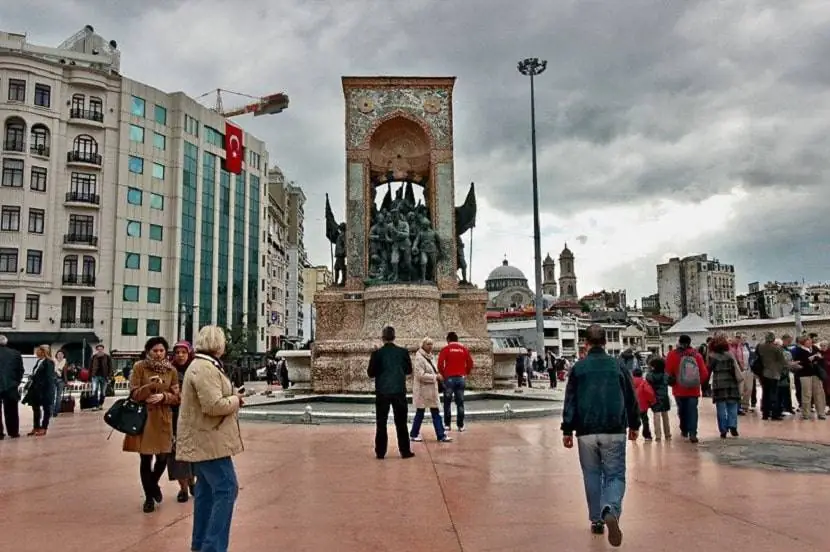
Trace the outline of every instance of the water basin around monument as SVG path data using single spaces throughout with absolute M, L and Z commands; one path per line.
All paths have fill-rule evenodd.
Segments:
M 309 395 L 246 406 L 240 412 L 240 418 L 244 420 L 285 423 L 375 423 L 374 399 L 373 395 Z M 470 420 L 489 420 L 506 421 L 512 419 L 520 419 L 553 416 L 561 413 L 562 401 L 557 398 L 524 395 L 508 392 L 470 392 L 465 395 L 465 417 Z M 414 414 L 410 396 L 409 420 Z

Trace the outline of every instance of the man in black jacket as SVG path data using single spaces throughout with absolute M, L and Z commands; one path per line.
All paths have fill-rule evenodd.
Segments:
M 5 417 L 5 429 L 10 438 L 19 438 L 19 413 L 18 406 L 20 398 L 18 390 L 25 372 L 21 354 L 17 351 L 8 347 L 8 341 L 5 335 L 0 335 L 0 440 L 5 438 L 3 423 Z
M 375 379 L 376 399 L 376 426 L 375 451 L 378 459 L 384 459 L 388 444 L 387 423 L 390 406 L 393 412 L 399 451 L 403 458 L 410 458 L 415 455 L 411 450 L 407 422 L 406 376 L 412 374 L 412 363 L 408 350 L 394 344 L 395 332 L 394 327 L 386 326 L 382 332 L 383 346 L 371 354 L 367 372 L 369 377 Z
M 578 437 L 578 448 L 592 532 L 601 535 L 607 526 L 609 544 L 620 547 L 622 535 L 619 525 L 626 480 L 626 430 L 629 440 L 636 441 L 641 422 L 631 374 L 606 353 L 604 347 L 606 343 L 605 332 L 600 325 L 590 325 L 585 332 L 590 349 L 586 357 L 573 366 L 566 386 L 562 426 L 564 447 L 573 448 L 573 433 Z

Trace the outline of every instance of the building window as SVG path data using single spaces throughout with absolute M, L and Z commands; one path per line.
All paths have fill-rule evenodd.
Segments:
M 72 214 L 69 218 L 69 235 L 77 239 L 86 240 L 94 236 L 94 217 L 90 215 L 76 215 Z
M 71 192 L 82 197 L 90 197 L 95 195 L 97 191 L 97 177 L 95 174 L 83 173 L 77 173 L 73 172 L 71 175 Z
M 140 254 L 136 253 L 132 253 L 128 252 L 125 256 L 125 268 L 130 269 L 136 269 L 134 270 L 140 269 Z
M 51 90 L 50 86 L 44 84 L 36 83 L 35 88 L 35 96 L 34 101 L 35 105 L 43 107 L 50 107 L 51 101 Z
M 63 269 L 62 273 L 64 277 L 76 277 L 78 273 L 78 257 L 75 255 L 69 255 L 64 258 L 63 265 Z
M 83 258 L 82 273 L 85 282 L 93 282 L 96 274 L 96 261 L 94 257 L 86 254 Z
M 151 209 L 162 210 L 164 209 L 164 198 L 162 195 L 151 193 L 150 196 L 150 205 Z
M 35 321 L 39 319 L 39 303 L 40 295 L 30 294 L 26 295 L 25 312 L 25 319 L 29 321 Z
M 27 260 L 26 273 L 34 275 L 40 275 L 42 272 L 42 251 L 29 249 L 27 252 Z
M 165 176 L 165 166 L 157 163 L 153 163 L 152 170 L 152 177 L 160 180 L 163 180 Z
M 197 137 L 199 136 L 199 122 L 195 119 L 186 114 L 183 116 L 185 117 L 184 122 L 185 120 L 184 128 L 185 132 L 194 136 Z
M 141 237 L 141 223 L 138 221 L 127 221 L 127 225 L 126 230 L 128 237 Z
M 4 231 L 15 232 L 19 231 L 20 223 L 20 207 L 12 206 L 3 206 L 0 212 L 0 231 Z
M 82 94 L 74 94 L 71 99 L 71 111 L 74 112 L 83 111 L 85 107 L 85 96 Z
M 153 139 L 153 145 L 154 147 L 163 151 L 166 150 L 166 139 L 165 135 L 154 132 Z
M 86 155 L 96 155 L 98 152 L 98 145 L 96 140 L 90 135 L 83 134 L 78 136 L 74 139 L 73 146 L 74 151 Z
M 163 227 L 159 225 L 150 224 L 149 232 L 149 236 L 150 240 L 157 241 L 163 241 Z
M 80 310 L 80 322 L 87 325 L 88 327 L 92 327 L 94 324 L 94 297 L 81 297 Z
M 25 122 L 18 117 L 13 117 L 8 119 L 5 125 L 5 136 L 3 146 L 4 151 L 24 152 L 25 135 L 26 129 Z
M 18 253 L 17 249 L 5 248 L 0 248 L 0 273 L 16 273 L 18 269 Z
M 129 187 L 127 193 L 127 200 L 128 204 L 138 206 L 142 205 L 143 194 L 140 189 Z
M 141 126 L 130 124 L 130 141 L 140 143 L 144 143 L 144 139 L 145 129 Z
M 123 285 L 123 300 L 126 302 L 139 302 L 139 287 L 132 285 Z
M 30 188 L 32 191 L 45 192 L 47 184 L 47 169 L 44 167 L 31 167 Z
M 7 326 L 11 324 L 13 320 L 15 295 L 11 294 L 0 295 L 0 326 Z
M 148 319 L 146 322 L 146 334 L 148 338 L 158 336 L 160 333 L 160 320 L 156 319 Z
M 155 106 L 154 117 L 156 122 L 162 125 L 166 125 L 167 121 L 167 109 L 161 106 L 156 104 Z
M 148 258 L 148 270 L 151 272 L 162 272 L 162 257 L 150 255 Z
M 144 166 L 144 162 L 143 158 L 134 156 L 129 156 L 128 164 L 128 168 L 130 172 L 137 174 L 143 174 Z
M 121 323 L 121 332 L 122 336 L 134 336 L 138 335 L 138 319 L 132 318 L 122 318 Z
M 8 101 L 15 101 L 24 102 L 26 98 L 26 83 L 24 80 L 16 79 L 9 79 L 8 90 Z
M 224 148 L 224 135 L 215 129 L 206 125 L 205 124 L 204 130 L 204 134 L 205 142 L 220 148 Z
M 145 100 L 141 98 L 136 96 L 132 96 L 131 101 L 131 114 L 135 116 L 141 117 L 145 117 Z
M 29 210 L 28 233 L 43 234 L 44 232 L 45 214 L 45 210 L 30 208 Z
M 161 304 L 161 288 L 153 287 L 147 287 L 147 303 L 152 304 Z
M 31 130 L 31 135 L 30 152 L 33 154 L 48 157 L 50 153 L 49 148 L 50 137 L 48 128 L 41 124 L 35 124 Z
M 89 110 L 92 114 L 101 115 L 96 119 L 100 119 L 101 123 L 103 120 L 103 99 L 96 97 L 89 97 Z
M 7 187 L 23 187 L 23 182 L 24 164 L 23 160 L 15 159 L 3 159 L 2 174 L 2 186 Z
M 76 320 L 77 304 L 77 298 L 73 296 L 63 296 L 61 304 L 61 325 L 68 324 L 74 324 Z

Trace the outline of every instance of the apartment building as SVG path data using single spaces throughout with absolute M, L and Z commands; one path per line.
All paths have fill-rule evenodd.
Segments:
M 683 258 L 672 258 L 666 264 L 657 265 L 657 278 L 660 313 L 679 321 L 688 314 L 694 313 L 716 325 L 731 323 L 738 319 L 738 308 L 735 290 L 735 277 L 734 266 L 722 263 L 717 259 L 709 259 L 707 253 Z
M 264 143 L 244 133 L 244 161 L 240 175 L 225 170 L 224 117 L 181 93 L 170 94 L 119 75 L 120 54 L 114 41 L 107 42 L 88 26 L 57 48 L 30 45 L 23 34 L 0 33 L 0 116 L 4 132 L 0 196 L 0 329 L 15 347 L 27 352 L 43 342 L 65 350 L 68 356 L 80 356 L 98 342 L 115 351 L 139 351 L 149 335 L 191 339 L 200 326 L 213 323 L 225 326 L 241 324 L 253 329 L 248 350 L 265 350 L 265 257 L 267 188 L 264 184 L 269 160 Z
M 287 207 L 287 263 L 286 286 L 286 327 L 287 339 L 294 344 L 301 344 L 309 339 L 304 332 L 305 322 L 304 306 L 305 302 L 304 289 L 304 276 L 303 269 L 310 266 L 304 246 L 304 205 L 307 198 L 300 187 L 291 182 L 286 185 Z
M 268 217 L 267 221 L 268 231 L 268 249 L 266 267 L 268 282 L 267 287 L 268 295 L 266 300 L 268 317 L 266 333 L 269 349 L 282 348 L 286 339 L 286 280 L 288 267 L 287 246 L 287 212 L 288 206 L 284 175 L 279 167 L 273 167 L 268 174 Z
M 303 294 L 305 302 L 303 306 L 305 327 L 304 325 L 304 333 L 313 341 L 315 333 L 316 313 L 314 302 L 316 293 L 324 290 L 333 283 L 333 275 L 329 267 L 325 265 L 320 265 L 308 267 L 303 269 L 303 275 L 304 283 Z

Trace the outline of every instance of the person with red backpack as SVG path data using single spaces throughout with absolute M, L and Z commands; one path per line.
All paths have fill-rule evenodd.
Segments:
M 645 441 L 652 441 L 652 436 L 650 428 L 648 413 L 650 408 L 657 403 L 656 393 L 652 387 L 643 376 L 643 372 L 641 368 L 637 367 L 632 372 L 634 389 L 639 406 L 641 422 L 642 422 L 642 434 Z
M 709 380 L 709 373 L 703 358 L 697 350 L 691 347 L 691 338 L 687 335 L 681 335 L 678 340 L 678 347 L 668 353 L 666 360 L 666 370 L 675 400 L 677 405 L 681 434 L 684 439 L 688 438 L 691 443 L 698 443 L 698 407 L 701 394 L 701 385 Z

